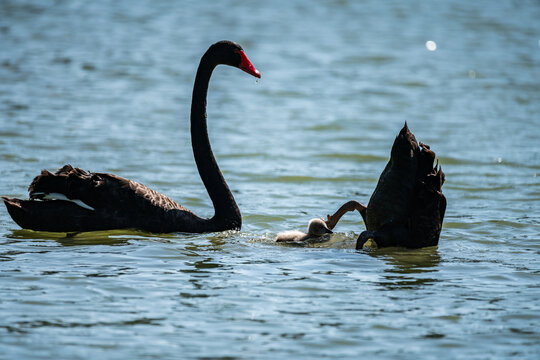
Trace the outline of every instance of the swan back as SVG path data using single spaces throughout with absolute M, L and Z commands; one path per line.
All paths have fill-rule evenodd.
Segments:
M 276 237 L 275 241 L 278 242 L 299 242 L 304 240 L 308 238 L 308 234 L 305 233 L 300 231 L 294 230 L 292 231 L 286 231 L 278 234 Z

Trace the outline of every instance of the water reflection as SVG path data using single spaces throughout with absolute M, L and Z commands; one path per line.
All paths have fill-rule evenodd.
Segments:
M 239 233 L 235 231 L 229 232 L 209 234 L 204 240 L 201 239 L 199 234 L 193 234 L 181 233 L 181 240 L 183 245 L 182 254 L 191 257 L 199 257 L 201 253 L 212 252 L 222 252 L 226 246 L 232 242 L 232 235 Z M 193 240 L 189 242 L 184 242 L 187 240 Z
M 134 230 L 119 230 L 72 233 L 48 232 L 42 232 L 22 229 L 20 230 L 13 230 L 5 237 L 25 241 L 29 240 L 41 242 L 46 241 L 53 240 L 57 243 L 63 246 L 105 245 L 128 245 L 130 240 L 153 238 L 159 239 L 161 241 L 168 237 L 172 237 L 172 235 L 164 234 L 156 235 Z
M 204 270 L 218 268 L 222 267 L 223 265 L 213 262 L 213 258 L 207 258 L 202 260 L 191 263 L 186 263 L 194 267 L 198 270 Z
M 110 321 L 86 322 L 67 322 L 59 320 L 51 321 L 46 320 L 22 321 L 15 323 L 14 326 L 5 327 L 9 332 L 26 333 L 31 329 L 40 328 L 80 328 L 78 327 L 86 328 L 110 326 L 119 326 L 117 327 L 125 326 L 148 325 L 159 325 L 166 318 L 148 318 L 145 317 L 141 318 L 135 318 L 130 320 Z
M 384 260 L 390 267 L 384 270 L 383 280 L 378 283 L 388 290 L 403 289 L 416 289 L 423 286 L 432 285 L 440 280 L 431 276 L 425 276 L 425 274 L 438 272 L 438 266 L 441 260 L 437 247 L 430 247 L 421 249 L 407 249 L 389 248 L 381 249 L 367 253 L 372 256 Z
M 188 268 L 180 270 L 181 272 L 186 273 L 195 273 L 200 274 L 209 272 L 213 269 L 225 267 L 222 264 L 215 262 L 213 258 L 209 257 L 196 261 L 188 261 L 184 263 Z

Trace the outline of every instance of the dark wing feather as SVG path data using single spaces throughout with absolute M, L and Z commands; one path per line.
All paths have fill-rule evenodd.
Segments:
M 60 193 L 73 200 L 78 199 L 96 209 L 121 208 L 132 211 L 137 210 L 147 212 L 149 208 L 158 208 L 164 210 L 188 210 L 168 197 L 153 190 L 139 183 L 112 174 L 102 173 L 90 173 L 70 165 L 66 165 L 53 174 L 44 169 L 33 181 L 29 188 L 30 199 L 42 198 L 43 194 Z
M 431 172 L 418 182 L 415 194 L 415 199 L 413 205 L 413 210 L 409 221 L 409 225 L 411 237 L 411 247 L 422 247 L 438 245 L 439 238 L 442 227 L 443 220 L 446 207 L 446 199 L 442 193 L 442 186 L 444 182 L 444 174 L 441 168 L 436 166 Z
M 88 172 L 66 165 L 54 173 L 44 170 L 32 182 L 29 188 L 30 200 L 4 200 L 11 214 L 16 214 L 16 222 L 25 228 L 49 231 L 86 231 L 125 228 L 136 228 L 153 232 L 166 232 L 177 231 L 200 232 L 202 219 L 170 198 L 136 182 L 112 174 Z M 47 195 L 54 193 L 64 194 L 69 200 L 80 200 L 95 210 L 87 209 L 69 201 L 55 200 L 47 200 Z M 44 198 L 46 201 L 36 201 Z

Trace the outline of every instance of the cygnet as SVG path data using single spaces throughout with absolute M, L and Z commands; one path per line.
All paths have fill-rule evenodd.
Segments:
M 308 232 L 306 233 L 299 231 L 289 231 L 283 232 L 278 234 L 275 240 L 277 242 L 302 242 L 307 240 L 312 239 L 318 238 L 326 234 L 332 234 L 333 232 L 328 227 L 325 221 L 318 218 L 316 218 L 309 221 Z

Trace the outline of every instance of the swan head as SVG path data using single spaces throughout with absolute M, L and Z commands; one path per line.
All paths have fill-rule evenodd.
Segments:
M 207 52 L 207 54 L 211 54 L 213 58 L 215 58 L 218 64 L 223 64 L 239 68 L 249 74 L 258 78 L 262 78 L 260 72 L 255 68 L 247 57 L 242 47 L 238 44 L 234 42 L 226 40 L 222 40 L 212 45 Z
M 328 227 L 326 223 L 326 222 L 321 219 L 317 218 L 313 218 L 315 219 L 310 220 L 308 226 L 308 235 L 319 236 L 321 236 L 327 234 L 332 234 L 333 232 Z

